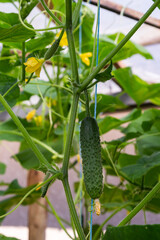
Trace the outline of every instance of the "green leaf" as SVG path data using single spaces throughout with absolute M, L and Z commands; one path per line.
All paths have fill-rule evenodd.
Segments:
M 99 124 L 100 134 L 103 134 L 111 130 L 111 129 L 119 127 L 120 125 L 126 122 L 131 121 L 132 121 L 137 118 L 141 115 L 141 110 L 139 109 L 135 109 L 130 113 L 125 118 L 119 119 L 109 116 L 106 117 L 99 121 Z
M 10 87 L 16 83 L 17 79 L 14 78 L 0 73 L 0 94 L 2 94 L 2 95 L 6 93 L 9 88 L 10 90 Z M 19 88 L 17 84 L 6 96 L 5 98 L 9 105 L 12 107 L 16 104 L 16 100 L 19 96 Z M 4 111 L 5 109 L 1 103 L 0 106 L 0 111 Z
M 103 207 L 108 211 L 111 211 L 122 205 L 124 205 L 124 199 L 126 199 L 126 192 L 119 188 L 113 185 L 110 187 L 106 184 L 104 184 L 103 192 L 100 198 L 100 201 L 102 205 L 103 203 Z
M 1 234 L 0 235 L 0 240 L 21 240 L 13 237 L 7 237 Z
M 6 165 L 4 163 L 0 162 L 0 174 L 4 174 L 6 170 Z
M 26 51 L 29 52 L 38 50 L 42 50 L 43 49 L 48 45 L 52 43 L 55 35 L 53 32 L 46 32 L 42 34 L 41 35 L 34 39 L 32 39 L 26 42 L 25 48 L 26 46 Z
M 112 66 L 113 68 L 112 63 L 112 61 L 109 66 L 102 72 L 98 73 L 95 77 L 96 80 L 98 80 L 98 82 L 106 82 L 106 81 L 111 79 L 113 77 L 111 73 L 112 71 Z
M 115 77 L 118 82 L 123 88 L 130 97 L 134 99 L 137 104 L 139 105 L 148 99 L 149 99 L 160 96 L 159 95 L 160 88 L 160 84 L 148 84 L 137 76 L 132 74 L 131 68 L 127 67 L 129 68 L 123 68 L 113 71 L 113 73 Z
M 152 239 L 157 240 L 159 240 L 159 236 L 160 226 L 159 224 L 155 225 L 134 225 L 118 227 L 107 227 L 107 228 L 106 232 L 103 238 L 103 240 L 136 240 L 143 240 L 141 239 L 148 240 Z
M 144 155 L 142 154 L 149 155 L 150 155 L 157 151 L 160 151 L 160 136 L 155 136 L 144 134 L 141 138 L 137 139 L 137 144 L 136 142 L 137 149 L 139 153 L 139 154 Z M 160 133 L 158 134 L 160 135 Z
M 37 0 L 32 0 L 28 1 L 26 3 L 26 1 L 22 1 L 20 12 L 21 13 L 21 17 L 23 20 L 29 15 L 33 8 L 37 5 L 39 1 Z M 22 3 L 24 2 L 24 4 Z
M 133 41 L 128 41 L 122 49 L 114 56 L 112 60 L 114 61 L 112 62 L 116 62 L 120 60 L 121 59 L 129 58 L 130 57 L 135 54 L 139 54 L 147 59 L 153 59 L 150 53 L 142 46 L 138 44 L 131 42 Z M 118 37 L 118 39 L 117 43 L 121 42 L 125 36 L 124 34 L 120 33 Z M 108 37 L 114 41 L 114 43 L 117 37 L 117 33 L 115 34 L 109 35 Z
M 18 23 L 19 23 L 19 19 L 18 14 L 14 13 L 6 13 L 0 12 L 0 28 L 9 28 L 14 25 Z
M 32 185 L 25 188 L 22 188 L 17 181 L 18 180 L 13 180 L 9 185 L 7 189 L 2 191 L 0 191 L 0 195 L 3 196 L 11 195 L 12 193 L 12 197 L 6 198 L 5 199 L 0 201 L 0 215 L 2 215 L 6 213 L 7 212 L 21 200 L 27 192 L 28 192 L 36 185 Z M 40 190 L 32 192 L 23 202 L 22 205 L 28 205 L 33 203 L 40 197 L 41 193 L 41 191 Z M 4 217 L 3 219 L 0 219 L 0 221 L 3 221 Z
M 43 96 L 44 96 L 45 93 L 51 88 L 46 82 L 42 80 L 37 79 L 35 80 L 31 80 L 31 82 L 25 86 L 24 86 L 23 90 L 25 91 L 23 92 L 26 92 L 32 95 L 40 95 L 40 91 Z M 53 92 L 53 89 L 52 90 Z
M 100 113 L 105 112 L 113 112 L 117 109 L 125 109 L 126 107 L 127 106 L 122 103 L 124 102 L 121 102 L 119 98 L 114 96 L 102 94 L 97 94 L 97 108 L 96 115 L 98 116 Z M 95 104 L 93 101 L 90 106 L 90 110 L 92 117 L 94 114 L 94 108 Z M 79 114 L 79 121 L 80 121 L 85 118 L 86 112 L 84 111 Z
M 160 166 L 160 152 L 155 152 L 157 153 L 154 153 L 150 156 L 144 156 L 139 159 L 138 159 L 137 163 L 132 165 L 126 166 L 120 169 L 120 173 L 121 172 L 125 175 L 130 179 L 133 181 L 136 179 L 138 179 L 147 174 L 150 170 L 159 166 Z
M 25 28 L 22 24 L 17 24 L 7 29 L 1 28 L 0 29 L 0 42 L 21 42 L 25 41 L 30 38 L 34 37 L 35 35 L 34 31 L 29 30 Z

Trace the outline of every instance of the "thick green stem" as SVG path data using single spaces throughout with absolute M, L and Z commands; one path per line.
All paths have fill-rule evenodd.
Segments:
M 86 116 L 89 117 L 90 117 L 90 113 L 89 102 L 89 98 L 87 89 L 84 90 L 86 101 Z
M 70 118 L 69 123 L 68 132 L 66 142 L 64 154 L 64 158 L 63 162 L 62 171 L 64 178 L 67 177 L 68 177 L 68 169 L 70 156 L 70 152 L 72 143 L 73 136 L 75 124 L 76 116 L 78 105 L 79 95 L 75 94 L 73 94 L 73 98 L 72 102 Z
M 60 90 L 59 88 L 56 88 L 57 96 L 57 100 L 59 112 L 63 117 L 64 115 L 62 105 L 61 97 Z M 60 71 L 60 65 L 59 56 L 57 56 L 57 75 L 56 84 L 59 85 L 60 85 L 60 77 L 59 79 Z
M 66 0 L 66 30 L 68 42 L 70 57 L 71 63 L 72 77 L 72 81 L 75 83 L 79 84 L 79 80 L 78 69 L 77 61 L 75 48 L 74 39 L 72 31 L 72 1 L 68 0 Z
M 83 91 L 95 77 L 102 68 L 113 58 L 116 54 L 128 41 L 133 35 L 141 26 L 150 15 L 160 3 L 160 0 L 156 0 L 152 6 L 149 9 L 137 23 L 124 38 L 107 56 L 106 57 L 92 72 L 84 81 L 79 89 L 77 90 L 79 93 Z
M 25 42 L 22 42 L 22 80 L 21 78 L 22 82 L 25 81 L 25 64 L 24 66 L 25 60 Z
M 36 156 L 39 160 L 41 164 L 45 165 L 48 170 L 49 170 L 53 173 L 57 172 L 52 167 L 45 157 L 44 156 L 39 150 L 35 144 L 32 140 L 30 136 L 18 118 L 14 113 L 10 107 L 1 94 L 0 95 L 0 101 L 4 107 L 11 117 L 15 124 L 16 124 L 20 131 L 23 135 L 26 141 Z
M 119 226 L 123 226 L 127 224 L 141 209 L 143 209 L 144 206 L 152 199 L 154 195 L 160 188 L 160 182 L 158 182 L 153 188 L 145 197 L 133 210 L 129 213 L 129 215 L 124 218 L 118 225 Z
M 67 200 L 68 204 L 71 214 L 75 226 L 80 240 L 85 240 L 85 236 L 81 226 L 79 220 L 75 207 L 74 206 L 73 208 L 74 204 L 70 188 L 68 181 L 68 180 L 66 177 L 63 181 L 63 184 L 66 195 Z

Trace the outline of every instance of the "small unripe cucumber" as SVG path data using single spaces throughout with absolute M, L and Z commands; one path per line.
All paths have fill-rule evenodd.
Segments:
M 80 133 L 80 140 L 81 150 L 82 160 L 84 179 L 86 189 L 88 193 L 92 199 L 96 199 L 99 198 L 102 193 L 103 187 L 103 181 L 102 166 L 101 153 L 101 149 L 99 133 L 99 129 L 97 123 L 95 119 L 91 117 L 87 117 L 81 122 Z
M 46 52 L 44 56 L 44 59 L 47 60 L 51 58 L 56 52 L 59 46 L 60 41 L 59 37 L 58 39 L 56 39 L 52 45 Z

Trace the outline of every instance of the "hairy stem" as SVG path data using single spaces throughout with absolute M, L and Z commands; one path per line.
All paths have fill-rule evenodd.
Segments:
M 25 42 L 22 42 L 22 79 L 21 80 L 22 82 L 25 81 L 25 64 L 24 66 L 25 60 Z
M 66 177 L 63 181 L 63 184 L 66 195 L 67 200 L 68 204 L 71 214 L 72 218 L 73 218 L 74 224 L 75 226 L 80 240 L 85 240 L 85 236 L 81 226 L 79 220 L 75 207 L 74 206 L 73 208 L 74 204 L 70 188 L 68 181 L 68 180 Z

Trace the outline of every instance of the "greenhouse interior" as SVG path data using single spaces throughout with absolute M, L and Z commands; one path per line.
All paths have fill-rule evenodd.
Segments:
M 0 180 L 0 240 L 135 240 L 160 240 L 160 0 L 87 0 L 0 0 Z

